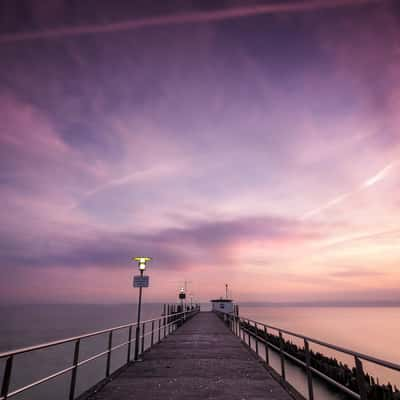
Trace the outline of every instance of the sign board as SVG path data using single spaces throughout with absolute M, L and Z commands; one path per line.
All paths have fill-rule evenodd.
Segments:
M 184 293 L 180 293 L 179 295 L 179 299 L 185 299 L 186 298 L 186 294 Z
M 134 276 L 133 283 L 133 287 L 139 287 L 137 288 L 144 287 L 149 287 L 149 276 L 144 276 L 146 275 L 140 276 L 142 275 L 136 275 L 138 276 Z

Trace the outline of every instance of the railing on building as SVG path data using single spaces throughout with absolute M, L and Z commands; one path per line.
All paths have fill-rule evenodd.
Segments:
M 69 400 L 73 400 L 77 397 L 75 391 L 78 372 L 80 367 L 101 357 L 106 356 L 106 366 L 105 379 L 109 378 L 111 374 L 111 358 L 112 352 L 123 347 L 127 346 L 126 362 L 124 365 L 134 362 L 138 355 L 132 356 L 132 345 L 137 339 L 140 344 L 140 356 L 145 350 L 145 337 L 150 337 L 150 343 L 149 348 L 169 335 L 185 322 L 201 310 L 199 305 L 195 305 L 184 311 L 177 312 L 176 308 L 168 305 L 165 309 L 164 313 L 161 317 L 140 322 L 140 333 L 138 338 L 132 336 L 137 323 L 132 323 L 69 338 L 50 342 L 6 352 L 0 354 L 0 359 L 6 359 L 2 382 L 0 390 L 0 400 L 6 400 L 67 373 L 71 373 L 69 388 Z M 10 391 L 10 386 L 13 370 L 13 361 L 15 356 L 40 350 L 62 345 L 68 343 L 74 343 L 73 361 L 71 366 L 68 367 L 29 384 Z M 108 334 L 108 344 L 107 349 L 83 360 L 79 360 L 80 352 L 80 346 L 82 339 Z M 128 340 L 113 347 L 113 334 L 124 329 L 128 329 Z
M 269 357 L 269 351 L 273 349 L 280 357 L 280 371 L 278 372 L 283 383 L 287 383 L 285 366 L 286 360 L 290 360 L 305 369 L 307 378 L 308 400 L 314 400 L 313 377 L 314 375 L 331 385 L 332 385 L 347 395 L 357 400 L 368 400 L 368 387 L 363 366 L 363 360 L 395 371 L 400 372 L 400 365 L 354 351 L 277 327 L 269 325 L 250 319 L 231 314 L 218 313 L 229 325 L 233 333 L 237 336 L 252 350 L 251 341 L 253 337 L 254 345 L 254 350 L 257 356 L 260 357 L 259 348 L 260 344 L 265 345 L 265 363 L 267 367 L 271 368 Z M 330 349 L 354 358 L 355 367 L 358 390 L 358 393 L 350 389 L 312 366 L 310 344 L 314 344 L 320 346 Z M 305 357 L 305 362 L 284 350 L 284 343 L 283 334 L 300 339 L 303 343 L 303 349 Z M 272 333 L 269 331 L 273 331 L 279 339 L 279 346 L 267 340 L 267 335 Z

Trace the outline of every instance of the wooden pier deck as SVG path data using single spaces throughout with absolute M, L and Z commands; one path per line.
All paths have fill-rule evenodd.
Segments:
M 291 396 L 285 390 L 269 373 L 249 350 L 231 332 L 217 316 L 210 312 L 201 312 L 171 335 L 144 354 L 143 361 L 130 365 L 113 380 L 107 384 L 99 391 L 88 398 L 92 400 L 126 400 L 131 399 L 150 400 L 204 400 L 208 399 L 219 400 L 225 399 L 242 400 L 247 399 L 292 400 Z

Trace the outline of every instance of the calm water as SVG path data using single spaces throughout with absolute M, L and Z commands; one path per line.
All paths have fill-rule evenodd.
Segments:
M 240 315 L 290 330 L 400 364 L 400 308 L 390 307 L 361 307 L 357 308 L 343 307 L 338 308 L 328 307 L 280 307 L 240 306 Z M 0 351 L 7 350 L 85 333 L 127 323 L 136 319 L 136 305 L 35 305 L 19 306 L 0 306 Z M 12 389 L 70 365 L 72 361 L 73 345 L 65 345 L 60 347 L 22 356 L 16 357 L 12 385 Z M 16 398 L 33 400 L 40 399 L 67 399 L 69 376 L 64 376 Z M 105 366 L 105 357 L 81 368 L 78 376 L 77 393 L 82 392 L 104 376 Z M 104 335 L 98 338 L 84 341 L 81 347 L 81 360 L 105 349 L 107 345 L 107 337 Z M 302 371 L 289 365 L 287 369 L 288 379 L 297 389 L 306 394 L 305 378 Z M 400 375 L 367 365 L 366 369 L 383 382 L 390 381 L 400 386 Z M 162 304 L 145 304 L 144 309 L 144 319 L 158 317 L 161 313 Z M 331 400 L 338 398 L 323 385 L 316 384 L 315 390 L 317 399 Z M 112 368 L 115 369 L 126 360 L 126 346 L 113 354 Z M 127 330 L 114 337 L 113 346 L 127 339 Z M 352 365 L 353 360 L 323 349 L 325 354 L 334 356 Z M 279 358 L 271 355 L 272 366 L 279 370 Z M 0 363 L 0 379 L 4 365 Z M 314 350 L 323 350 L 314 346 Z

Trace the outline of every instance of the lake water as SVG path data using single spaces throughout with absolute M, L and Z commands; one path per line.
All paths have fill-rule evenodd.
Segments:
M 240 314 L 252 319 L 299 333 L 393 362 L 400 363 L 400 307 L 272 307 L 241 305 Z M 136 305 L 32 305 L 0 306 L 0 352 L 21 347 L 77 335 L 128 323 L 136 319 Z M 69 344 L 55 348 L 15 357 L 11 390 L 70 365 L 73 357 L 73 345 Z M 14 398 L 21 400 L 52 399 L 56 398 L 62 400 L 68 398 L 68 386 L 70 377 L 68 374 Z M 105 356 L 80 368 L 77 384 L 77 394 L 82 392 L 104 376 L 105 368 Z M 81 347 L 81 360 L 107 348 L 107 336 L 103 335 L 97 338 L 83 341 Z M 380 378 L 381 384 L 390 381 L 400 386 L 400 374 L 366 364 L 367 371 Z M 289 381 L 301 392 L 306 393 L 304 372 L 288 364 L 287 373 Z M 162 304 L 144 304 L 143 319 L 155 318 L 161 315 Z M 317 383 L 315 387 L 316 399 L 331 400 L 338 397 L 331 393 L 328 388 Z M 113 353 L 112 366 L 113 371 L 126 360 L 126 347 Z M 352 365 L 353 360 L 340 354 L 324 349 L 324 354 L 331 355 Z M 113 346 L 127 339 L 127 329 L 113 338 Z M 279 358 L 272 354 L 271 365 L 279 371 Z M 4 367 L 4 362 L 0 363 L 0 380 Z M 315 346 L 314 350 L 323 350 Z

